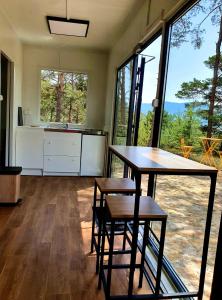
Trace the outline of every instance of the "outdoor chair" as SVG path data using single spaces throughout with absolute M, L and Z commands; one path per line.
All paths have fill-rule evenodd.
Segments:
M 183 156 L 183 157 L 188 159 L 190 156 L 191 152 L 193 148 L 193 146 L 189 146 L 185 144 L 185 142 L 184 138 L 181 138 L 180 141 L 180 146 Z

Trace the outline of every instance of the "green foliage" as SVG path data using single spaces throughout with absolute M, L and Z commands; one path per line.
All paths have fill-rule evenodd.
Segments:
M 61 72 L 50 70 L 41 70 L 41 98 L 40 109 L 41 121 L 48 122 L 66 122 L 80 124 L 84 124 L 86 120 L 86 107 L 87 85 L 87 76 L 84 74 L 69 73 Z M 56 120 L 56 116 L 59 116 L 59 120 Z
M 146 114 L 148 115 L 145 115 L 141 113 L 140 120 L 139 128 L 138 143 L 139 146 L 145 146 L 149 145 L 150 140 L 151 136 L 152 125 L 153 115 L 153 111 L 152 113 L 151 111 Z
M 161 148 L 175 152 L 180 152 L 180 144 L 181 138 L 184 138 L 186 145 L 192 145 L 197 152 L 202 149 L 200 144 L 201 140 L 200 137 L 204 136 L 201 130 L 201 123 L 200 119 L 196 114 L 196 113 L 191 106 L 187 106 L 185 112 L 182 114 L 171 114 L 167 112 L 164 112 L 162 124 L 161 137 Z M 152 128 L 153 114 L 150 110 L 146 115 L 141 114 L 139 130 L 138 145 L 143 146 L 148 146 L 150 143 Z
M 207 127 L 210 119 L 212 122 L 212 134 L 218 136 L 222 135 L 222 80 L 221 76 L 222 62 L 222 58 L 221 56 L 219 67 L 220 68 L 219 73 L 219 77 L 217 83 L 217 85 L 214 102 L 214 106 L 213 115 L 210 111 L 210 103 L 212 100 L 211 94 L 212 92 L 212 79 L 208 78 L 204 80 L 200 80 L 195 78 L 191 81 L 182 83 L 181 85 L 181 89 L 176 93 L 176 97 L 190 102 L 190 106 L 194 108 L 196 113 L 202 120 L 202 128 L 203 132 L 207 132 Z M 210 56 L 208 60 L 203 63 L 212 70 L 214 66 L 215 56 Z
M 180 149 L 180 142 L 181 138 L 184 138 L 186 145 L 192 145 L 197 150 L 201 149 L 200 142 L 200 137 L 202 136 L 201 125 L 200 119 L 196 115 L 194 111 L 193 111 L 191 107 L 187 107 L 184 113 L 180 115 L 175 114 L 171 114 L 164 112 L 162 127 L 161 136 L 161 147 L 168 150 L 173 149 Z

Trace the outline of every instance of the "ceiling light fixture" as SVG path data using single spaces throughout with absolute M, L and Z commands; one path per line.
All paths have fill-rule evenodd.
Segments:
M 89 21 L 85 20 L 73 19 L 68 18 L 68 5 L 67 0 L 66 1 L 66 18 L 50 16 L 47 16 L 47 21 L 50 34 L 63 35 L 70 36 L 83 37 L 87 37 L 88 29 L 89 25 Z

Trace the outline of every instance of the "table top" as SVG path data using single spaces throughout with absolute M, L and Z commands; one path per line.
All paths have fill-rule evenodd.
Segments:
M 210 137 L 212 138 L 205 137 L 201 137 L 202 140 L 206 140 L 215 141 L 222 141 L 222 139 L 220 138 L 214 138 Z
M 131 167 L 142 173 L 147 173 L 170 174 L 185 174 L 208 175 L 214 173 L 216 174 L 218 171 L 216 168 L 205 165 L 166 151 L 158 148 L 149 147 L 133 146 L 126 146 L 113 145 L 109 146 L 110 150 Z

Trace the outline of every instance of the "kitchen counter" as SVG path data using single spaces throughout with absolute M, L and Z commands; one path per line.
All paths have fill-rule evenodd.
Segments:
M 54 128 L 46 127 L 48 128 L 44 128 L 44 131 L 56 132 L 69 133 L 78 133 L 90 135 L 103 135 L 101 136 L 107 135 L 107 132 L 103 131 L 104 130 L 88 129 L 78 129 L 66 128 L 68 129 L 64 128 Z
M 16 164 L 23 167 L 23 171 L 22 175 L 35 175 L 39 176 L 43 175 L 56 176 L 102 176 L 105 156 L 105 152 L 107 133 L 101 130 L 70 127 L 66 128 L 63 124 L 56 126 L 52 124 L 50 127 L 42 126 L 21 126 L 17 128 L 16 135 Z

